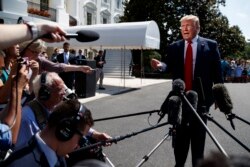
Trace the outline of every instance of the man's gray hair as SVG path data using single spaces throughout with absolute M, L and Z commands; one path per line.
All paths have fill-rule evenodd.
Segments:
M 46 75 L 46 77 L 44 85 L 48 87 L 49 88 L 53 89 L 53 84 L 56 82 L 54 81 L 58 81 L 63 82 L 63 81 L 59 76 L 57 73 L 53 72 L 48 72 Z M 38 98 L 39 91 L 41 87 L 41 75 L 37 75 L 32 82 L 33 86 L 33 90 L 36 98 L 37 96 Z

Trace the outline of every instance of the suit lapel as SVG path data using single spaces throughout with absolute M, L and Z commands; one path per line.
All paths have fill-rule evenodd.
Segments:
M 178 48 L 182 48 L 180 50 L 180 54 L 176 54 L 180 56 L 178 59 L 182 65 L 180 67 L 183 69 L 180 69 L 181 73 L 181 78 L 184 78 L 184 69 L 185 63 L 184 62 L 184 58 L 185 52 L 184 54 L 185 50 L 185 41 L 183 40 L 181 40 L 179 44 L 180 44 L 180 47 Z

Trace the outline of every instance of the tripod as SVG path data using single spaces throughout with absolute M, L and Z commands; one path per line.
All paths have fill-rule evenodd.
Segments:
M 169 131 L 157 145 L 146 155 L 145 155 L 141 161 L 135 166 L 138 167 L 142 166 L 144 162 L 146 162 L 149 158 L 164 141 L 172 136 L 174 138 L 175 134 L 175 130 L 174 126 L 171 128 L 169 128 Z M 172 141 L 172 145 L 174 148 L 174 139 Z

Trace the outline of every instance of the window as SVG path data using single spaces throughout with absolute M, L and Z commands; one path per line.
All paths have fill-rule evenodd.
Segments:
M 87 25 L 92 25 L 92 13 L 87 12 Z
M 105 2 L 103 3 L 108 3 L 108 0 L 102 0 Z
M 49 0 L 40 0 L 40 9 L 41 11 L 45 11 L 49 9 Z
M 107 24 L 108 23 L 108 19 L 107 18 L 103 18 L 103 24 Z
M 121 0 L 117 0 L 116 3 L 117 1 L 116 6 L 116 7 L 118 10 L 121 6 Z

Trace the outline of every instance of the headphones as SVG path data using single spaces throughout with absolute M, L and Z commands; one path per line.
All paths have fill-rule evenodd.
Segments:
M 71 118 L 66 118 L 61 120 L 58 124 L 56 128 L 55 133 L 56 138 L 60 141 L 65 141 L 63 142 L 70 140 L 74 135 L 76 133 L 82 136 L 84 135 L 78 130 L 77 125 L 80 120 L 83 116 L 87 109 L 83 104 L 80 104 L 80 107 L 76 115 Z
M 46 79 L 47 73 L 45 72 L 44 71 L 41 75 L 41 82 L 40 80 L 41 86 L 39 90 L 38 95 L 38 96 L 40 100 L 48 100 L 50 97 L 50 90 L 46 85 Z

